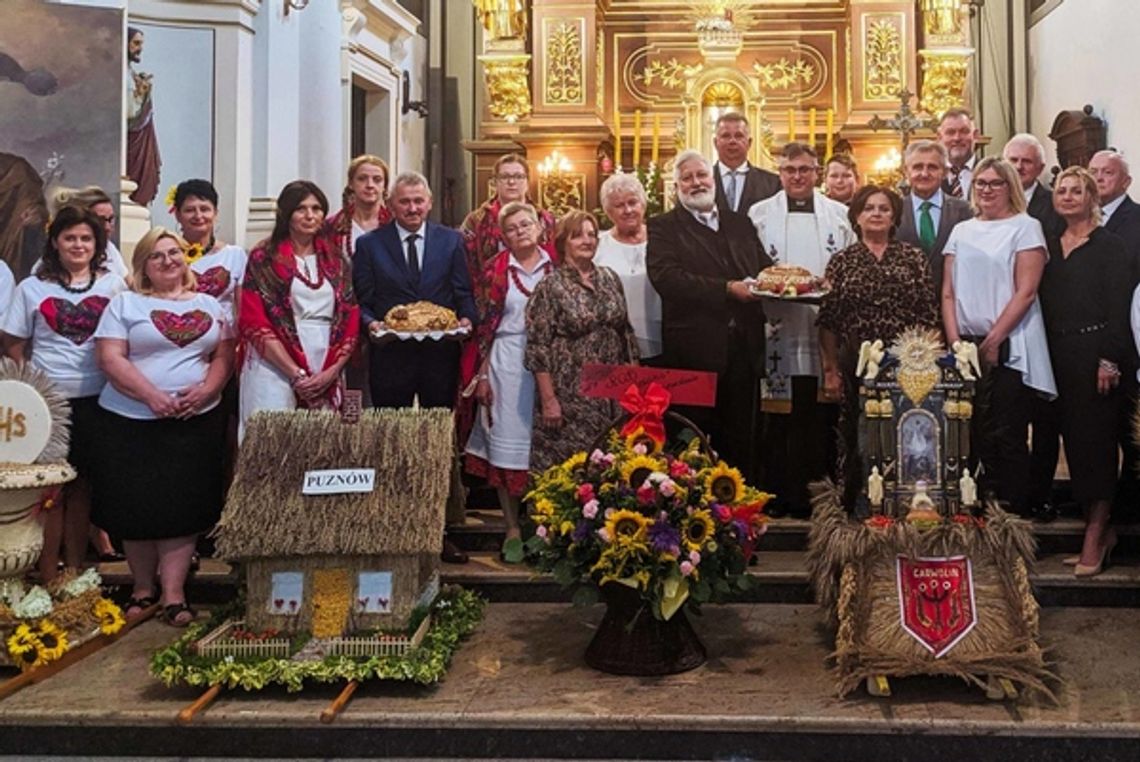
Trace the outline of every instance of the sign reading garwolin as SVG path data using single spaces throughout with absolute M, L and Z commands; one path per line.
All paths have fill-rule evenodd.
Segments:
M 320 470 L 306 471 L 303 478 L 302 494 L 309 495 L 321 495 L 355 493 L 368 493 L 373 491 L 375 484 L 375 469 L 369 468 Z
M 901 626 L 937 658 L 951 650 L 976 624 L 976 610 L 971 562 L 965 555 L 940 558 L 909 558 L 899 554 L 897 558 L 897 582 L 899 598 Z

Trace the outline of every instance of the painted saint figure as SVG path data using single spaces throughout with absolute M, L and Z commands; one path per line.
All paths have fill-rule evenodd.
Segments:
M 155 197 L 159 184 L 161 162 L 154 123 L 152 92 L 154 75 L 139 71 L 135 67 L 141 60 L 145 34 L 140 29 L 128 26 L 128 45 L 127 49 L 129 77 L 128 81 L 127 156 L 127 176 L 138 185 L 129 198 L 142 206 L 147 206 Z

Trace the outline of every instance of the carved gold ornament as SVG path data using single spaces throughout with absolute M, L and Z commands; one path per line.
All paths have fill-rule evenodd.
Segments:
M 900 334 L 889 352 L 899 360 L 899 369 L 896 374 L 896 379 L 905 395 L 917 406 L 928 396 L 942 376 L 936 362 L 944 350 L 937 331 L 912 328 Z
M 964 104 L 969 70 L 969 60 L 973 51 L 969 49 L 957 50 L 924 50 L 919 52 L 923 60 L 923 79 L 921 99 L 921 108 L 938 118 L 947 110 Z
M 646 86 L 651 86 L 655 81 L 660 82 L 661 86 L 671 89 L 679 89 L 684 87 L 687 79 L 699 73 L 703 68 L 702 64 L 689 65 L 680 62 L 675 58 L 671 58 L 667 61 L 653 60 L 648 63 L 638 75 Z
M 482 25 L 487 35 L 492 39 L 525 39 L 527 26 L 526 0 L 472 0 Z
M 799 84 L 808 85 L 813 81 L 816 71 L 814 66 L 799 58 L 793 62 L 781 57 L 778 61 L 764 64 L 755 61 L 752 68 L 760 78 L 765 90 L 775 90 L 788 89 Z
M 556 172 L 540 178 L 539 183 L 539 197 L 541 207 L 548 211 L 556 217 L 560 217 L 570 210 L 583 208 L 583 202 L 585 191 L 586 175 L 582 173 L 570 172 Z
M 483 63 L 489 102 L 489 109 L 492 116 L 512 123 L 529 115 L 531 111 L 531 100 L 529 88 L 529 55 L 484 55 L 477 58 Z
M 744 93 L 733 83 L 720 81 L 716 82 L 707 87 L 701 97 L 702 105 L 708 107 L 742 107 L 744 103 Z
M 545 103 L 556 105 L 584 105 L 584 67 L 581 24 L 579 19 L 545 19 L 544 23 L 546 50 L 543 96 Z
M 965 42 L 964 27 L 962 21 L 962 7 L 961 0 L 920 0 L 920 7 L 926 37 L 925 41 L 928 45 L 937 42 Z
M 894 100 L 904 84 L 903 63 L 903 46 L 899 18 L 879 16 L 867 26 L 865 45 L 864 94 L 867 100 Z

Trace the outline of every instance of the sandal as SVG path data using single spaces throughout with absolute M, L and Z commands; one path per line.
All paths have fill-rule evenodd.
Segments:
M 196 611 L 184 602 L 166 605 L 163 610 L 163 619 L 165 623 L 173 627 L 180 628 L 184 628 L 194 621 L 197 615 Z
M 129 620 L 140 617 L 146 609 L 148 609 L 157 603 L 157 597 L 151 596 L 136 597 L 132 596 L 123 608 L 125 618 Z M 131 611 L 137 612 L 132 616 Z

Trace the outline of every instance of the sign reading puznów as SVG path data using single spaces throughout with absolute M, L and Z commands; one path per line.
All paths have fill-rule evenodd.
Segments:
M 372 492 L 375 485 L 375 469 L 366 468 L 305 471 L 304 475 L 302 493 L 306 495 L 316 495 L 339 494 L 359 492 L 364 493 Z

